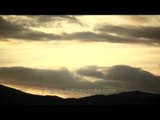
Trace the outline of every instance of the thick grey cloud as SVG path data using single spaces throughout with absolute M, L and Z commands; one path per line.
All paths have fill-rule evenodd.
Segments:
M 12 24 L 11 22 L 7 21 L 4 19 L 2 18 L 4 17 L 0 17 L 0 27 L 1 25 L 0 29 L 0 33 L 1 37 L 5 36 L 6 35 L 15 33 L 15 31 L 19 31 L 20 32 L 23 28 L 24 30 L 26 29 L 21 26 L 15 25 L 17 24 Z
M 63 34 L 61 38 L 67 40 L 77 40 L 81 41 L 96 42 L 103 42 L 118 43 L 132 43 L 136 44 L 138 43 L 149 44 L 153 44 L 151 43 L 155 41 L 153 41 L 140 39 L 139 38 L 135 38 L 128 36 L 117 36 L 109 34 L 109 31 L 108 33 L 106 32 L 107 33 L 101 32 L 102 33 L 86 32 L 74 32 L 76 33 L 67 34 Z
M 83 80 L 83 78 L 77 75 L 76 75 L 69 71 L 65 68 L 60 69 L 56 70 L 50 70 L 36 69 L 21 67 L 1 67 L 0 70 L 0 80 L 4 82 L 11 82 L 24 85 L 28 85 L 42 87 L 42 86 L 54 88 L 87 88 L 94 87 L 94 84 L 91 82 Z
M 160 36 L 159 31 L 160 33 L 160 28 L 159 26 L 155 27 L 157 26 L 128 26 L 130 25 L 126 26 L 121 26 L 109 25 L 106 25 L 98 27 L 95 29 L 97 30 L 104 33 L 112 33 L 116 34 L 120 36 L 124 36 L 129 37 L 128 42 L 129 44 L 130 42 L 130 38 L 134 39 L 138 40 L 136 41 L 143 39 L 147 39 L 143 41 L 140 42 L 144 42 L 148 40 L 148 44 L 149 42 L 152 43 L 158 43 L 159 45 L 160 41 Z
M 11 22 L 4 19 L 2 18 L 4 17 L 0 17 L 0 34 L 1 38 L 12 38 L 19 39 L 23 40 L 21 39 L 34 40 L 36 41 L 41 40 L 49 40 L 60 39 L 60 36 L 58 35 L 45 33 L 32 30 L 27 28 L 20 25 L 17 25 Z
M 160 45 L 160 37 L 159 30 L 160 32 L 160 27 L 148 26 L 125 26 L 105 25 L 99 26 L 95 28 L 96 32 L 83 32 L 85 31 L 80 32 L 76 32 L 68 34 L 64 33 L 60 35 L 56 34 L 54 34 L 46 33 L 30 29 L 30 28 L 24 25 L 17 24 L 6 19 L 4 19 L 1 15 L 0 20 L 0 38 L 5 38 L 0 40 L 2 40 L 10 38 L 13 38 L 19 40 L 30 40 L 34 41 L 49 40 L 74 40 L 92 42 L 92 41 L 101 42 L 121 43 L 125 43 L 138 44 L 138 43 L 150 45 Z M 57 17 L 49 16 L 31 16 L 32 19 L 36 19 L 37 23 L 37 24 L 46 21 L 51 21 L 51 19 L 57 19 L 55 20 L 62 19 L 68 19 L 68 21 L 73 22 L 77 19 L 73 16 L 55 16 Z
M 0 17 L 0 24 L 2 27 L 0 29 L 0 36 L 3 38 L 13 38 L 21 40 L 31 40 L 35 41 L 46 40 L 71 40 L 88 41 L 100 41 L 107 42 L 105 41 L 112 42 L 124 42 L 122 43 L 128 42 L 128 38 L 123 38 L 114 36 L 107 34 L 101 33 L 103 34 L 99 34 L 92 32 L 77 32 L 69 34 L 64 34 L 60 35 L 45 33 L 37 31 L 32 30 L 21 25 L 17 25 L 11 22 L 4 19 L 2 18 L 4 17 Z M 137 42 L 136 40 L 132 40 L 132 42 Z
M 97 66 L 98 67 L 94 66 L 95 67 L 90 66 L 82 68 L 81 67 L 78 71 L 77 69 L 77 73 L 86 76 L 95 77 L 100 78 L 105 80 L 106 82 L 102 83 L 105 85 L 109 84 L 118 88 L 124 89 L 127 90 L 138 90 L 150 92 L 155 92 L 160 93 L 160 77 L 158 76 L 156 76 L 149 72 L 143 70 L 139 68 L 132 67 L 124 65 L 116 65 L 118 66 L 106 67 L 102 68 Z
M 14 34 L 6 36 L 8 37 L 18 39 L 24 39 L 27 40 L 25 39 L 30 40 L 36 41 L 49 40 L 60 40 L 61 38 L 61 36 L 54 34 L 45 33 L 31 30 L 28 30 L 19 32 L 18 31 Z
M 29 85 L 42 87 L 41 86 L 56 88 L 71 88 L 92 89 L 90 88 L 104 89 L 109 88 L 117 90 L 117 92 L 123 91 L 127 91 L 138 90 L 146 92 L 151 92 L 160 93 L 160 77 L 152 74 L 139 68 L 132 67 L 124 65 L 119 65 L 115 66 L 109 67 L 87 66 L 76 71 L 76 75 L 74 72 L 69 71 L 65 68 L 57 70 L 49 70 L 35 69 L 20 67 L 1 67 L 0 70 L 0 80 L 4 82 L 4 81 L 8 82 L 19 83 L 25 85 L 29 84 Z M 98 78 L 99 80 L 94 82 L 86 81 L 85 77 L 92 79 Z

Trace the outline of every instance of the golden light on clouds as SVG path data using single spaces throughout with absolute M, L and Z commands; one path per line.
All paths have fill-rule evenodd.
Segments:
M 23 67 L 38 69 L 52 70 L 61 68 L 65 68 L 70 71 L 68 72 L 60 69 L 60 72 L 65 73 L 70 76 L 69 72 L 74 72 L 78 69 L 87 66 L 98 66 L 90 71 L 85 73 L 86 76 L 76 74 L 76 78 L 73 74 L 70 80 L 73 76 L 77 79 L 82 79 L 92 83 L 85 83 L 87 84 L 91 84 L 98 80 L 107 79 L 100 73 L 102 72 L 96 71 L 100 67 L 106 67 L 120 65 L 126 65 L 135 67 L 140 68 L 149 72 L 155 75 L 160 75 L 160 68 L 159 64 L 160 54 L 160 38 L 159 34 L 160 28 L 160 16 L 148 16 L 114 15 L 79 15 L 74 16 L 70 15 L 58 16 L 14 16 L 16 15 L 9 16 L 1 15 L 0 18 L 0 67 L 12 67 L 16 66 Z M 40 94 L 40 90 L 32 87 L 27 89 L 26 90 L 23 85 L 23 91 L 36 94 L 34 93 Z M 60 96 L 64 98 L 69 96 L 59 93 L 54 95 Z M 92 72 L 97 74 L 100 78 L 93 77 Z M 113 84 L 120 84 L 118 83 L 114 81 Z M 13 87 L 21 88 L 19 86 L 12 86 Z M 103 72 L 106 73 L 105 69 Z M 40 80 L 42 77 L 40 75 Z

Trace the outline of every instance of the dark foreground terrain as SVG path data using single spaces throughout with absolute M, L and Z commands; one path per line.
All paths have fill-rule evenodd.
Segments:
M 78 99 L 64 99 L 54 96 L 41 96 L 29 94 L 23 92 L 7 87 L 0 85 L 0 105 L 160 105 L 160 95 L 141 92 L 139 91 L 127 92 L 111 95 L 106 96 L 102 95 L 98 95 L 87 97 L 82 98 Z

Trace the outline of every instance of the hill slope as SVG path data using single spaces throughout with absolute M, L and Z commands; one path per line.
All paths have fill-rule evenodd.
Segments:
M 105 96 L 103 95 L 98 95 L 86 97 L 78 99 L 64 99 L 54 96 L 41 96 L 29 94 L 10 88 L 0 85 L 0 105 L 160 105 L 160 95 L 156 94 L 153 94 L 145 93 L 137 91 L 120 93 L 118 94 Z

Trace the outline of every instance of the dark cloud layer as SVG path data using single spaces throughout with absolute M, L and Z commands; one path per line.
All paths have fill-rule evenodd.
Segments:
M 27 28 L 20 25 L 17 25 L 11 22 L 4 19 L 2 18 L 4 17 L 0 17 L 0 34 L 1 38 L 11 38 L 24 40 L 23 39 L 38 41 L 39 40 L 49 40 L 60 39 L 60 36 L 52 34 L 45 33 L 32 30 Z
M 75 75 L 74 72 L 69 71 L 65 68 L 57 70 L 49 70 L 35 69 L 20 67 L 1 67 L 0 70 L 0 80 L 7 81 L 12 81 L 15 83 L 21 82 L 25 85 L 26 83 L 30 83 L 30 85 L 39 86 L 39 84 L 46 86 L 51 86 L 54 88 L 82 88 L 80 89 L 86 88 L 90 89 L 91 88 L 96 88 L 100 89 L 109 88 L 115 89 L 118 91 L 125 91 L 138 90 L 147 92 L 151 92 L 160 93 L 160 77 L 152 74 L 139 68 L 136 68 L 124 65 L 118 65 L 116 66 L 108 67 L 88 66 L 80 69 L 76 71 Z M 91 82 L 86 80 L 85 77 L 89 77 L 90 79 L 94 79 L 98 78 L 99 80 L 100 81 Z
M 160 39 L 159 30 L 160 32 L 160 27 L 146 26 L 145 27 L 143 26 L 135 27 L 137 26 L 122 26 L 124 27 L 118 26 L 114 26 L 106 25 L 108 26 L 103 26 L 98 29 L 100 31 L 105 32 L 109 32 L 117 34 L 129 36 L 133 37 L 146 38 L 156 39 L 158 40 Z
M 125 42 L 127 40 L 120 38 L 119 38 L 106 34 L 98 34 L 91 32 L 79 32 L 68 34 L 57 35 L 55 34 L 51 34 L 35 31 L 32 30 L 27 28 L 20 25 L 17 25 L 8 21 L 7 21 L 1 17 L 0 20 L 0 24 L 2 27 L 0 29 L 0 33 L 1 37 L 6 38 L 11 38 L 23 40 L 31 40 L 35 41 L 46 40 L 62 40 L 60 39 L 67 40 L 72 40 L 89 41 L 107 41 L 105 40 L 112 42 L 117 42 L 117 40 L 121 39 L 121 42 Z
M 72 88 L 76 88 L 80 87 L 87 88 L 93 87 L 93 85 L 92 83 L 88 81 L 84 81 L 81 77 L 75 75 L 69 71 L 65 68 L 62 68 L 58 70 L 50 70 L 36 69 L 21 67 L 1 67 L 0 70 L 0 80 L 9 81 L 22 84 L 28 84 L 32 86 L 43 86 L 57 88 L 68 88 L 68 87 Z
M 117 87 L 121 87 L 129 90 L 130 89 L 135 89 L 147 91 L 153 91 L 151 92 L 157 91 L 155 92 L 160 92 L 160 87 L 159 89 L 160 83 L 160 77 L 158 76 L 156 76 L 149 72 L 143 70 L 139 68 L 132 67 L 124 65 L 119 65 L 111 67 L 106 67 L 102 68 L 97 66 L 98 67 L 94 66 L 95 67 L 91 66 L 85 67 L 78 70 L 77 69 L 77 73 L 86 76 L 95 77 L 100 78 L 105 80 L 108 85 L 109 82 L 113 83 L 112 82 L 116 84 L 116 82 L 120 82 Z M 127 86 L 122 86 L 125 85 Z
M 18 32 L 18 31 L 14 34 L 13 35 L 9 35 L 8 37 L 18 39 L 24 39 L 27 40 L 25 39 L 35 41 L 40 41 L 47 40 L 45 41 L 50 40 L 60 40 L 61 38 L 61 36 L 54 34 L 45 33 L 31 30 L 27 29 L 29 30 Z
M 76 33 L 68 34 L 63 34 L 61 37 L 61 39 L 70 40 L 76 40 L 90 42 L 103 42 L 118 43 L 131 43 L 135 44 L 139 43 L 148 44 L 153 44 L 151 43 L 155 41 L 153 41 L 145 40 L 137 38 L 135 38 L 128 36 L 115 36 L 110 34 L 106 32 L 107 33 L 101 32 L 102 33 L 86 32 L 74 32 Z
M 0 27 L 1 25 L 0 30 L 0 35 L 3 36 L 7 36 L 9 34 L 13 34 L 16 32 L 14 31 L 19 31 L 20 32 L 23 28 L 24 30 L 26 29 L 21 26 L 15 25 L 17 24 L 12 24 L 11 22 L 7 21 L 4 19 L 2 18 L 4 17 L 0 17 Z
M 49 40 L 71 40 L 88 41 L 106 42 L 117 43 L 124 43 L 139 44 L 137 43 L 152 45 L 160 45 L 160 33 L 159 35 L 160 27 L 158 26 L 131 26 L 117 26 L 108 24 L 106 25 L 97 26 L 95 29 L 96 32 L 89 32 L 91 31 L 86 32 L 82 31 L 83 32 L 76 32 L 68 34 L 64 33 L 60 35 L 56 34 L 51 34 L 37 31 L 30 29 L 29 28 L 29 27 L 18 24 L 17 24 L 6 19 L 4 19 L 1 15 L 0 20 L 0 37 L 5 39 L 10 38 L 12 38 L 20 40 L 30 40 L 34 41 Z M 74 23 L 78 21 L 76 17 L 72 16 L 27 16 L 38 21 L 34 23 L 40 24 L 38 23 L 44 23 L 48 21 L 50 21 L 54 19 L 58 21 L 58 20 L 63 19 Z
M 107 25 L 103 25 L 105 26 L 101 26 L 95 29 L 101 32 L 108 33 L 113 33 L 121 36 L 125 36 L 130 38 L 140 40 L 140 38 L 142 39 L 145 39 L 149 41 L 151 43 L 158 43 L 159 45 L 160 41 L 160 36 L 159 31 L 160 33 L 160 27 L 158 26 L 159 27 L 151 26 L 121 26 Z M 129 38 L 128 41 L 129 42 L 130 42 Z M 145 40 L 144 40 L 144 44 L 145 42 Z

